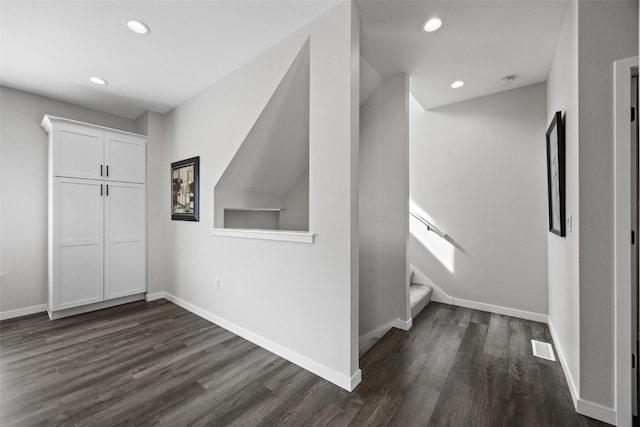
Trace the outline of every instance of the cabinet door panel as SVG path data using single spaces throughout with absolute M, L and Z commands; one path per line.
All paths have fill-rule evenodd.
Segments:
M 109 194 L 105 199 L 106 203 L 105 230 L 106 234 L 105 251 L 105 299 L 109 299 L 146 292 L 146 228 L 145 189 L 143 184 L 134 184 L 109 182 Z
M 104 233 L 103 229 L 104 207 L 104 198 L 101 194 L 101 182 L 81 179 L 55 178 L 54 187 L 53 268 L 52 306 L 51 310 L 60 310 L 101 301 L 103 300 L 103 249 Z
M 104 137 L 103 133 L 87 129 L 76 127 L 62 127 L 55 130 L 54 145 L 54 176 L 65 177 L 70 177 L 90 179 L 102 179 L 101 172 L 104 156 Z
M 146 168 L 145 157 L 145 143 L 137 139 L 107 134 L 106 139 L 105 161 L 109 168 L 109 172 L 106 178 L 111 181 L 129 182 L 136 183 L 145 183 L 145 177 Z

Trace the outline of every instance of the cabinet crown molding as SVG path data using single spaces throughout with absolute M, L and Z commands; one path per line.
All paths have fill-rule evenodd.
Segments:
M 146 140 L 149 136 L 123 130 L 117 129 L 89 123 L 74 120 L 45 114 L 41 123 L 41 127 L 48 133 L 50 133 L 54 125 L 62 125 L 81 126 L 85 128 L 90 128 L 105 132 L 126 135 L 130 137 Z

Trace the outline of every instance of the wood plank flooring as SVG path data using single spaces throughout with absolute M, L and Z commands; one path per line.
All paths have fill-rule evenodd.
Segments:
M 0 426 L 60 425 L 64 426 L 223 425 L 346 426 L 594 426 L 603 424 L 575 413 L 560 364 L 532 357 L 530 339 L 552 342 L 547 326 L 543 324 L 433 302 L 414 319 L 413 328 L 408 332 L 393 329 L 360 359 L 363 381 L 352 394 L 320 378 L 167 301 L 139 302 L 52 322 L 43 314 L 0 322 Z

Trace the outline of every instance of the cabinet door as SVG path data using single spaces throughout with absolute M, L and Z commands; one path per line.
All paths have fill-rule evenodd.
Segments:
M 135 184 L 112 182 L 105 182 L 108 187 L 108 194 L 105 198 L 105 294 L 105 299 L 111 299 L 146 292 L 146 219 L 145 188 L 143 184 Z
M 54 170 L 53 172 L 54 176 L 65 177 L 70 177 L 90 179 L 102 179 L 102 174 L 104 174 L 104 134 L 101 132 L 85 128 L 73 126 L 62 126 L 54 128 L 53 147 L 53 154 L 54 158 L 53 165 Z
M 60 310 L 97 302 L 103 301 L 103 288 L 104 198 L 101 194 L 103 184 L 99 181 L 80 179 L 54 178 L 53 207 L 52 280 L 50 291 L 51 310 Z
M 139 183 L 145 183 L 146 168 L 145 155 L 146 145 L 143 140 L 122 135 L 106 134 L 105 158 L 105 162 L 109 169 L 105 179 L 113 181 Z

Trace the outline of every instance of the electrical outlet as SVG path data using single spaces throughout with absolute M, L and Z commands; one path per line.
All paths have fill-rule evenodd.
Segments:
M 221 289 L 220 288 L 220 281 L 218 277 L 215 277 L 214 280 L 214 288 L 217 290 Z

